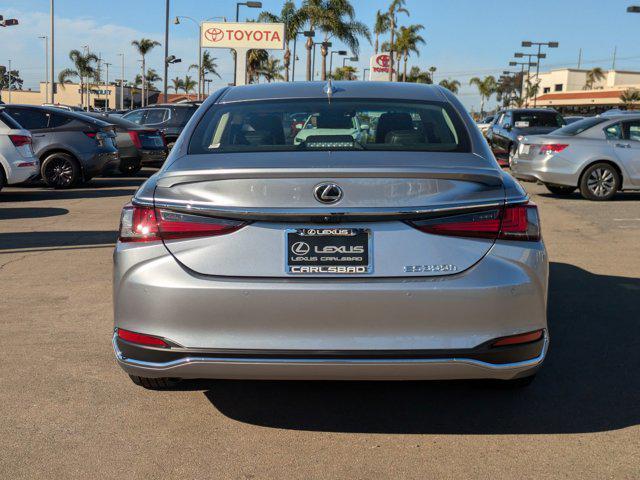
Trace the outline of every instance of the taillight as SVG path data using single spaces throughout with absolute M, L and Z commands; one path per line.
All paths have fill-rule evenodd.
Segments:
M 453 236 L 498 239 L 535 241 L 540 240 L 540 224 L 536 205 L 532 203 L 526 203 L 468 213 L 444 216 L 423 220 L 408 222 L 413 226 L 426 233 Z
M 85 132 L 84 132 L 86 136 L 90 138 L 95 139 L 97 135 L 97 132 L 87 131 Z
M 33 139 L 29 136 L 25 135 L 9 135 L 10 140 L 11 140 L 15 147 L 18 147 L 31 144 Z
M 541 154 L 556 153 L 557 153 L 562 151 L 568 147 L 570 145 L 566 144 L 546 144 L 541 146 L 539 153 Z
M 140 149 L 142 146 L 141 140 L 137 131 L 129 131 L 128 133 L 133 143 L 136 148 Z
M 144 345 L 161 347 L 169 349 L 170 345 L 160 338 L 149 335 L 143 334 L 122 329 L 117 329 L 117 333 L 118 337 L 126 341 L 133 343 Z
M 122 209 L 119 240 L 123 242 L 141 242 L 220 235 L 231 233 L 243 227 L 246 223 L 239 221 L 208 217 L 146 207 L 127 205 Z

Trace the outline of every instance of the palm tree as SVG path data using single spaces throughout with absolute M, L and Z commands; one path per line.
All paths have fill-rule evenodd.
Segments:
M 216 58 L 212 57 L 209 51 L 205 50 L 202 56 L 201 61 L 201 65 L 195 64 L 191 64 L 187 70 L 195 69 L 197 72 L 200 67 L 200 71 L 198 73 L 198 81 L 199 91 L 202 97 L 204 97 L 204 80 L 205 76 L 209 73 L 221 78 L 219 73 L 217 71 L 218 66 L 215 62 Z
M 326 62 L 329 52 L 327 42 L 333 38 L 342 41 L 351 51 L 356 56 L 359 51 L 359 37 L 363 35 L 370 43 L 371 39 L 369 28 L 363 23 L 355 20 L 355 11 L 349 0 L 305 0 L 300 10 L 301 21 L 309 24 L 309 30 L 314 31 L 319 28 L 324 34 L 324 40 L 321 46 L 322 64 L 322 79 L 325 80 L 327 75 Z M 307 79 L 311 80 L 311 51 L 313 42 L 310 36 L 307 41 Z
M 264 64 L 268 61 L 269 57 L 268 52 L 263 49 L 254 49 L 250 50 L 247 56 L 247 71 L 248 83 L 257 83 L 259 79 L 259 71 L 263 68 Z
M 5 89 L 13 89 L 11 90 L 21 89 L 24 82 L 20 75 L 18 70 L 14 70 L 8 71 L 5 66 L 0 66 L 0 90 Z
M 177 77 L 173 79 L 172 80 L 172 89 L 173 87 L 175 93 L 177 94 L 179 90 L 183 88 L 183 79 L 179 78 L 181 77 Z
M 284 66 L 280 65 L 280 60 L 271 56 L 269 56 L 267 60 L 262 64 L 257 73 L 263 77 L 270 83 L 274 80 L 284 80 L 285 77 L 280 73 L 284 70 Z
M 407 0 L 392 0 L 387 13 L 389 21 L 389 25 L 390 39 L 389 43 L 390 49 L 390 58 L 389 81 L 393 81 L 394 52 L 394 45 L 395 47 L 394 38 L 397 22 L 397 15 L 400 13 L 404 13 L 409 16 L 408 10 L 404 6 Z
M 468 84 L 476 86 L 481 97 L 481 101 L 480 114 L 482 117 L 484 114 L 484 107 L 485 101 L 489 100 L 491 96 L 495 93 L 496 89 L 496 82 L 495 77 L 490 75 L 481 80 L 479 77 L 473 77 Z
M 289 0 L 285 2 L 279 15 L 268 12 L 261 12 L 258 18 L 259 22 L 283 23 L 284 25 L 286 43 L 285 48 L 285 52 L 283 58 L 283 63 L 285 71 L 285 81 L 289 82 L 290 76 L 291 53 L 290 46 L 290 40 L 295 39 L 298 32 L 304 22 L 303 17 L 300 12 L 296 7 L 294 2 Z
M 388 32 L 390 23 L 388 15 L 378 10 L 376 14 L 376 18 L 374 28 L 375 39 L 374 48 L 374 53 L 378 55 L 379 45 L 379 37 L 380 35 Z
M 336 68 L 332 74 L 330 78 L 337 80 L 348 80 L 350 81 L 357 80 L 357 69 L 351 65 L 347 65 L 347 66 Z
M 142 72 L 146 71 L 145 57 L 154 47 L 162 45 L 158 42 L 147 38 L 143 38 L 140 40 L 135 40 L 131 42 L 131 45 L 135 47 L 142 58 Z M 143 82 L 142 87 L 142 107 L 145 103 L 145 86 Z
M 453 93 L 456 94 L 458 93 L 460 88 L 461 84 L 458 80 L 452 80 L 444 79 L 439 82 L 439 85 L 447 89 Z
M 58 81 L 64 89 L 64 84 L 70 83 L 70 78 L 75 77 L 79 77 L 80 91 L 80 102 L 83 109 L 85 105 L 84 96 L 85 84 L 89 83 L 89 78 L 93 77 L 96 73 L 95 63 L 98 62 L 98 57 L 94 54 L 88 51 L 84 53 L 76 49 L 69 51 L 69 58 L 74 65 L 75 69 L 66 68 L 59 72 Z M 87 109 L 89 107 L 87 103 Z
M 188 75 L 187 74 L 182 82 L 182 87 L 184 91 L 187 95 L 196 87 L 197 83 L 197 82 Z
M 514 75 L 502 77 L 496 86 L 496 98 L 498 102 L 502 102 L 503 107 L 507 108 L 514 99 L 518 90 L 518 85 L 522 78 L 522 74 L 518 73 Z
M 422 71 L 419 67 L 413 66 L 410 70 L 407 80 L 409 82 L 415 83 L 430 84 L 432 83 L 432 79 L 430 74 L 426 71 Z
M 586 76 L 586 80 L 582 90 L 589 90 L 593 89 L 594 85 L 598 82 L 604 79 L 606 75 L 601 67 L 595 67 L 587 72 Z
M 424 26 L 419 24 L 415 24 L 407 27 L 401 27 L 397 38 L 395 48 L 399 56 L 401 53 L 403 60 L 403 82 L 406 82 L 407 76 L 407 64 L 409 53 L 415 53 L 419 56 L 418 45 L 426 43 L 423 37 L 418 32 L 424 28 Z
M 640 90 L 635 89 L 633 88 L 629 88 L 622 92 L 619 98 L 624 104 L 629 111 L 635 109 L 635 103 L 640 102 Z
M 534 83 L 528 78 L 527 77 L 525 88 L 525 99 L 528 105 L 528 99 L 532 99 L 536 97 L 538 95 L 540 83 L 540 80 L 538 80 Z

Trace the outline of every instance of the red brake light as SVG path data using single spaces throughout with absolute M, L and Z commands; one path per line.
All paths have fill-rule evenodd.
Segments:
M 94 139 L 96 138 L 97 134 L 96 132 L 86 131 L 88 132 L 84 132 L 87 137 Z
M 128 133 L 133 143 L 136 148 L 140 149 L 142 146 L 141 140 L 137 131 L 128 131 Z
M 543 330 L 536 330 L 536 331 L 505 337 L 498 340 L 491 344 L 492 347 L 520 344 L 528 343 L 536 341 L 542 338 L 543 334 Z
M 123 242 L 141 242 L 220 235 L 231 233 L 243 227 L 246 223 L 239 221 L 208 217 L 146 207 L 128 205 L 122 210 L 119 240 Z
M 163 348 L 168 348 L 171 346 L 163 340 L 159 338 L 152 336 L 121 329 L 117 329 L 117 333 L 118 337 L 124 340 L 129 342 L 143 345 L 165 347 Z
M 498 239 L 536 241 L 540 239 L 540 231 L 537 207 L 531 203 L 510 205 L 500 208 L 489 209 L 476 212 L 466 213 L 410 222 L 411 225 L 426 233 L 453 236 Z
M 32 139 L 30 136 L 24 135 L 9 135 L 10 140 L 11 140 L 15 147 L 18 147 L 30 144 L 32 143 Z
M 544 145 L 541 145 L 541 147 L 539 153 L 542 154 L 553 153 L 557 153 L 562 151 L 570 145 L 567 144 L 548 144 Z

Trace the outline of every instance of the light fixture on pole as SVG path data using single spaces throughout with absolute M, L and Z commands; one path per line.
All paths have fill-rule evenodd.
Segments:
M 332 42 L 328 42 L 324 41 L 325 42 L 314 42 L 313 44 L 312 65 L 312 72 L 311 81 L 315 80 L 315 56 L 316 58 L 315 51 L 316 53 L 315 47 L 318 45 L 324 45 L 327 49 L 332 47 Z
M 331 51 L 330 54 L 329 74 L 330 75 L 332 75 L 333 70 L 332 69 L 332 65 L 333 55 L 336 54 L 342 56 L 346 56 L 348 52 L 344 50 L 341 50 L 337 51 Z
M 630 6 L 626 8 L 627 13 L 640 13 L 640 6 Z
M 48 67 L 49 63 L 48 56 L 49 55 L 48 50 L 48 36 L 43 36 L 37 37 L 44 40 L 45 48 L 45 103 L 49 103 L 49 78 Z
M 559 48 L 559 42 L 542 42 L 522 41 L 522 47 L 528 47 L 537 46 L 537 55 L 538 60 L 536 63 L 536 82 L 538 82 L 539 76 L 539 67 L 541 58 L 546 58 L 546 54 L 542 54 L 541 51 L 542 46 L 545 46 L 549 48 Z M 534 99 L 534 107 L 537 106 L 537 93 Z
M 291 81 L 295 81 L 295 67 L 297 59 L 296 52 L 297 37 L 301 34 L 305 37 L 308 38 L 312 38 L 316 35 L 314 31 L 304 31 L 302 32 L 297 32 L 294 36 L 293 60 L 292 69 Z
M 106 86 L 105 101 L 105 111 L 106 113 L 109 109 L 109 97 L 110 93 L 109 84 L 109 68 L 112 64 L 108 62 L 104 63 L 106 69 L 105 88 Z
M 5 27 L 18 25 L 19 21 L 16 19 L 5 19 L 1 14 L 0 16 L 0 27 Z
M 366 72 L 371 70 L 370 69 L 369 67 L 365 67 L 363 70 L 363 75 L 362 80 L 365 81 L 366 77 Z
M 121 69 L 120 90 L 120 109 L 124 111 L 124 88 L 125 76 L 125 72 L 124 53 L 122 53 L 116 54 L 121 57 Z
M 357 56 L 353 56 L 351 57 L 347 57 L 343 58 L 342 68 L 343 67 L 344 69 L 346 65 L 346 61 L 356 62 L 359 61 L 359 57 Z

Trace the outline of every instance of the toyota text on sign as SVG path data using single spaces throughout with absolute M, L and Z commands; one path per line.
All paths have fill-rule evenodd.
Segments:
M 214 23 L 204 22 L 202 25 L 202 46 L 209 48 L 250 48 L 273 49 L 283 49 L 285 40 L 284 35 L 284 25 L 277 23 Z

